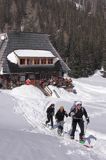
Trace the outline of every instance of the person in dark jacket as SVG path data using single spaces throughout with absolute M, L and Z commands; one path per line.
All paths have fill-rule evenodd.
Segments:
M 79 128 L 80 126 L 80 131 L 81 131 L 79 135 L 79 139 L 82 140 L 84 140 L 84 122 L 83 117 L 84 115 L 88 124 L 89 122 L 89 118 L 87 113 L 84 107 L 82 107 L 82 102 L 81 101 L 77 101 L 75 104 L 75 107 L 72 109 L 71 110 L 69 114 L 69 116 L 72 116 L 72 129 L 70 137 L 71 135 L 71 139 L 74 139 L 76 128 L 78 122 Z
M 58 133 L 60 136 L 63 132 L 64 118 L 65 116 L 68 117 L 68 115 L 66 111 L 65 111 L 63 106 L 61 106 L 57 112 L 55 116 L 57 122 L 58 128 L 57 133 L 58 131 Z
M 54 106 L 56 105 L 52 104 L 47 108 L 46 112 L 47 114 L 47 118 L 46 125 L 50 122 L 51 122 L 51 126 L 53 129 L 53 118 L 55 110 Z

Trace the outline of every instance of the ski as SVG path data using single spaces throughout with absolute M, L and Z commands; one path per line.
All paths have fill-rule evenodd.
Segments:
M 42 123 L 43 127 L 47 127 L 48 126 L 44 123 Z
M 80 143 L 78 144 L 80 144 L 85 147 L 88 148 L 93 148 L 93 146 L 89 144 L 85 144 L 85 141 L 81 140 L 82 141 L 76 140 L 75 141 Z
M 82 145 L 88 148 L 93 148 L 93 146 L 91 145 L 84 144 Z

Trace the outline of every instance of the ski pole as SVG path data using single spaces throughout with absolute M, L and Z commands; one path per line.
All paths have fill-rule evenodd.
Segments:
M 87 129 L 88 125 L 87 121 L 86 124 L 84 134 L 86 134 Z

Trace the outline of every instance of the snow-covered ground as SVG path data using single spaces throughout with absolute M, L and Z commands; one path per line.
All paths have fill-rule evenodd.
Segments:
M 70 93 L 66 91 L 62 88 L 58 88 L 53 86 L 49 86 L 52 92 L 52 97 L 47 97 L 37 88 L 33 86 L 29 85 L 24 85 L 16 88 L 10 91 L 8 90 L 0 90 L 0 160 L 58 160 L 92 160 L 106 160 L 106 129 L 105 125 L 106 119 L 106 79 L 101 76 L 99 70 L 96 74 L 88 78 L 73 79 L 73 82 L 77 91 L 77 94 Z M 51 103 L 55 103 L 56 112 L 60 106 L 64 106 L 64 107 L 68 113 L 73 103 L 78 100 L 82 100 L 84 106 L 88 112 L 90 119 L 90 123 L 86 130 L 86 143 L 89 143 L 93 145 L 93 149 L 89 149 L 74 141 L 70 140 L 68 133 L 71 128 L 71 117 L 65 118 L 64 131 L 64 136 L 62 137 L 57 136 L 56 128 L 52 130 L 48 128 L 43 125 L 46 120 L 46 109 Z M 79 128 L 77 128 L 76 135 L 77 140 L 79 133 Z

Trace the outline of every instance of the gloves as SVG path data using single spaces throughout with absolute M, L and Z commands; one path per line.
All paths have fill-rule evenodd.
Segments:
M 90 121 L 89 118 L 86 118 L 87 124 L 91 122 Z
M 66 114 L 66 117 L 68 117 L 68 114 Z
M 74 116 L 76 114 L 73 112 L 71 112 L 71 116 Z
M 67 111 L 66 113 L 65 111 L 65 116 L 68 117 Z
M 74 112 L 70 112 L 69 115 L 70 117 L 75 115 L 75 113 Z

